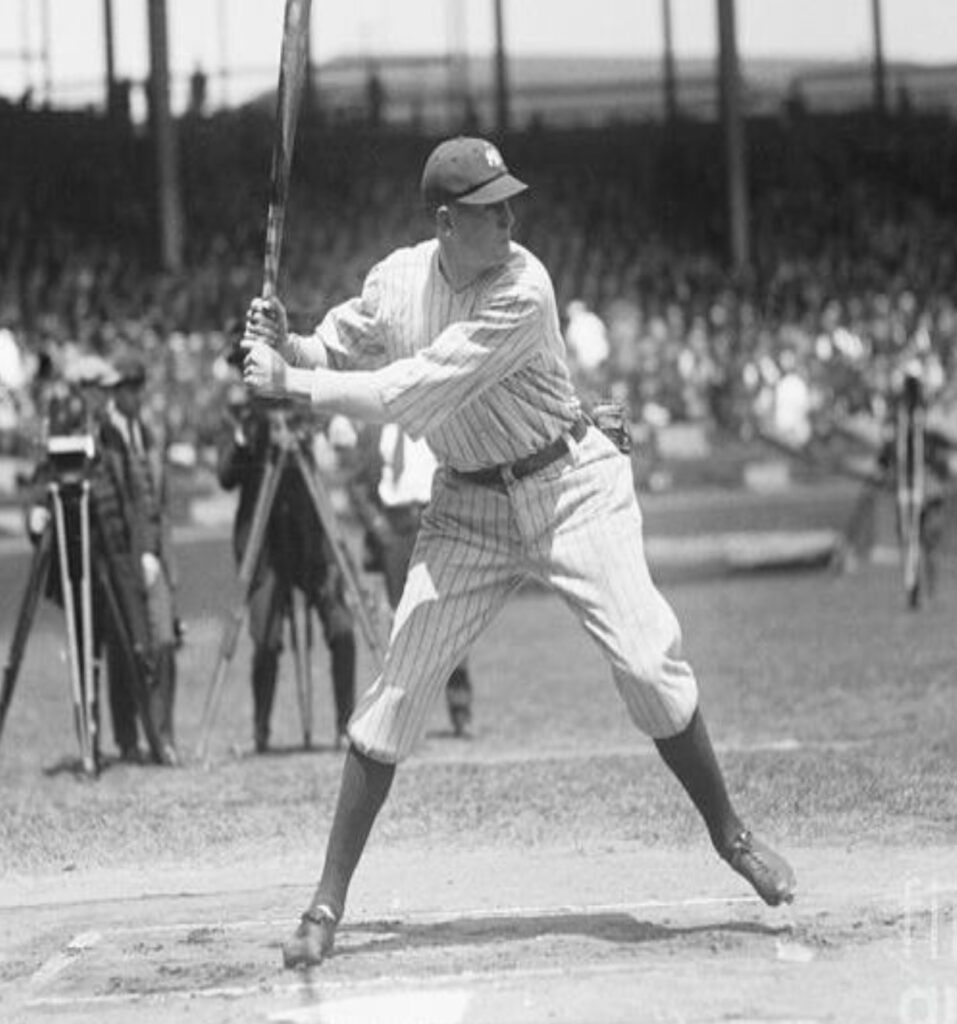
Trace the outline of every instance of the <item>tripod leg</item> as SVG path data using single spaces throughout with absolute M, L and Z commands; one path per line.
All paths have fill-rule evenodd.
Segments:
M 54 527 L 51 520 L 47 525 L 38 539 L 6 661 L 3 672 L 2 688 L 0 692 L 0 738 L 12 698 L 19 670 L 40 597 L 45 587 L 53 552 L 54 536 Z
M 77 633 L 77 613 L 70 570 L 66 534 L 66 520 L 62 495 L 58 486 L 54 485 L 51 489 L 64 609 L 69 648 L 68 655 L 75 723 L 80 745 L 82 761 L 85 769 L 92 761 L 92 752 L 86 716 L 81 675 L 79 640 Z
M 285 450 L 276 448 L 265 468 L 258 495 L 249 537 L 245 549 L 238 576 L 242 591 L 240 599 L 234 605 L 224 623 L 217 662 L 207 694 L 200 725 L 200 737 L 196 756 L 205 762 L 207 756 L 209 735 L 218 706 L 229 665 L 234 655 L 240 632 L 247 613 L 250 589 L 260 557 L 266 530 L 285 460 Z
M 304 671 L 305 695 L 305 704 L 307 711 L 307 722 L 308 732 L 305 736 L 305 747 L 311 748 L 313 717 L 314 690 L 312 672 L 314 644 L 313 613 L 308 597 L 304 596 L 303 603 L 303 613 L 305 640 Z
M 295 588 L 290 590 L 286 614 L 289 622 L 291 645 L 294 658 L 298 699 L 303 736 L 303 745 L 305 749 L 311 749 L 312 719 L 311 699 L 312 695 L 308 644 L 301 642 L 299 630 L 299 607 L 301 603 L 304 608 L 303 624 L 305 633 L 309 633 L 308 620 L 310 611 L 307 600 L 301 602 Z
M 354 560 L 338 526 L 336 514 L 327 493 L 317 474 L 312 472 L 301 451 L 294 449 L 294 455 L 321 524 L 329 539 L 331 548 L 345 580 L 347 598 L 364 634 L 367 643 L 381 668 L 385 654 L 378 622 L 378 611 L 375 605 L 364 592 Z
M 90 774 L 98 772 L 97 755 L 98 748 L 96 703 L 97 681 L 94 675 L 93 656 L 93 625 L 90 518 L 90 485 L 88 480 L 84 480 L 80 494 L 81 574 L 80 589 L 81 617 L 80 621 L 82 662 L 81 679 L 83 684 L 84 714 L 87 726 L 87 736 L 89 761 L 85 765 Z

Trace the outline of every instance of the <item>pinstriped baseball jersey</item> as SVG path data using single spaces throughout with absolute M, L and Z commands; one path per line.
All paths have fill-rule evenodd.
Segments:
M 331 310 L 316 331 L 334 369 L 382 368 L 380 376 L 381 393 L 391 417 L 413 437 L 425 436 L 441 464 L 464 470 L 511 462 L 555 439 L 578 419 L 581 409 L 569 376 L 553 288 L 545 268 L 529 251 L 512 242 L 510 259 L 458 292 L 452 289 L 440 269 L 436 240 L 396 251 L 369 273 L 360 297 Z
M 694 673 L 681 654 L 681 630 L 674 613 L 651 579 L 644 553 L 641 518 L 629 460 L 594 426 L 577 443 L 568 431 L 582 413 L 570 381 L 551 281 L 538 259 L 513 242 L 508 260 L 457 292 L 441 273 L 437 241 L 396 251 L 368 274 L 361 296 L 330 311 L 311 338 L 301 340 L 301 362 L 319 358 L 336 369 L 369 368 L 388 412 L 413 436 L 425 436 L 440 461 L 395 619 L 382 673 L 361 699 L 348 730 L 355 747 L 378 760 L 399 761 L 413 751 L 450 673 L 522 580 L 531 575 L 560 594 L 611 664 L 613 680 L 635 725 L 655 738 L 675 735 L 687 726 L 698 703 Z M 512 462 L 548 444 L 561 434 L 568 440 L 567 453 L 530 475 L 491 486 L 463 478 L 461 472 Z

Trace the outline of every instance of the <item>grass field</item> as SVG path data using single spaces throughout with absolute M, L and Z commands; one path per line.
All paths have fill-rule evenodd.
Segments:
M 667 583 L 664 587 L 684 626 L 686 651 L 699 676 L 703 703 L 733 795 L 755 830 L 814 865 L 813 851 L 858 851 L 874 869 L 914 850 L 955 849 L 957 837 L 957 566 L 948 560 L 936 602 L 916 613 L 905 610 L 894 565 L 871 565 L 852 576 L 832 577 L 823 572 L 769 573 Z M 162 868 L 212 875 L 248 865 L 318 862 L 338 778 L 342 755 L 331 748 L 330 697 L 324 653 L 320 643 L 315 713 L 316 749 L 303 751 L 291 664 L 284 665 L 274 724 L 276 753 L 252 757 L 247 642 L 240 642 L 211 738 L 209 766 L 191 758 L 233 581 L 225 538 L 208 538 L 184 548 L 183 612 L 191 630 L 181 657 L 177 724 L 187 764 L 179 770 L 110 764 L 97 781 L 77 775 L 59 617 L 47 607 L 35 624 L 0 748 L 0 885 L 35 878 L 90 878 Z M 499 892 L 509 891 L 509 865 L 570 850 L 588 858 L 597 891 L 618 879 L 620 850 L 670 872 L 685 854 L 711 861 L 701 825 L 648 742 L 630 727 L 603 663 L 565 610 L 550 596 L 531 590 L 517 597 L 474 650 L 475 724 L 470 740 L 453 739 L 440 706 L 422 750 L 400 771 L 369 848 L 380 875 L 407 865 L 396 886 L 422 890 L 422 906 L 445 906 L 407 867 L 418 862 L 473 865 L 478 850 L 491 851 L 504 876 Z M 3 560 L 0 617 L 5 650 L 25 562 Z M 846 911 L 830 934 L 822 921 L 805 923 L 823 949 L 875 924 L 865 913 Z M 709 951 L 699 922 L 682 932 L 682 943 L 718 972 L 728 933 Z M 0 995 L 32 963 L 8 931 L 14 952 L 0 957 Z M 356 907 L 378 907 L 376 866 L 356 876 Z M 757 956 L 764 924 L 742 925 L 737 958 Z M 487 932 L 475 925 L 472 951 L 502 949 L 512 931 Z M 334 1021 L 334 1016 L 271 1017 L 257 1012 L 195 1019 Z M 344 957 L 335 986 L 363 978 L 363 957 Z M 449 954 L 441 960 L 449 977 L 476 967 Z M 614 945 L 619 927 L 590 917 L 579 912 Z M 585 1021 L 652 1019 L 593 1011 Z M 690 1016 L 679 1019 L 773 1019 L 737 1009 L 738 1017 Z M 683 877 L 668 892 L 694 894 L 694 877 Z M 557 962 L 567 940 L 545 929 Z M 526 925 L 513 956 L 531 955 Z M 275 948 L 250 954 L 262 983 L 259 955 L 275 958 Z M 814 1020 L 879 1019 L 815 1014 Z M 369 677 L 369 659 L 362 653 L 360 681 Z M 450 903 L 456 900 L 454 881 L 444 878 Z M 470 883 L 473 895 L 491 880 Z M 726 888 L 744 895 L 732 878 Z
M 880 842 L 957 839 L 956 580 L 946 577 L 936 604 L 916 614 L 904 611 L 893 567 L 873 566 L 854 576 L 768 574 L 677 584 L 667 590 L 684 626 L 686 651 L 699 676 L 703 703 L 733 787 L 751 816 L 784 840 L 811 844 L 845 834 Z M 181 771 L 111 765 L 95 784 L 77 777 L 61 623 L 55 610 L 46 608 L 35 623 L 0 749 L 0 843 L 5 871 L 39 871 L 150 858 L 205 859 L 244 844 L 281 851 L 310 841 L 328 813 L 340 759 L 330 746 L 330 701 L 325 650 L 319 645 L 314 727 L 318 750 L 304 753 L 291 663 L 284 665 L 275 718 L 276 754 L 261 759 L 250 756 L 250 704 L 245 637 L 235 655 L 210 740 L 212 763 L 208 770 L 193 762 Z M 557 835 L 600 834 L 655 844 L 695 836 L 699 827 L 654 757 L 636 774 L 634 754 L 652 750 L 626 719 L 604 665 L 563 607 L 549 596 L 530 591 L 515 600 L 473 653 L 477 716 L 471 741 L 454 742 L 438 707 L 429 741 L 400 777 L 380 830 L 383 838 L 433 837 L 525 842 Z M 184 562 L 183 609 L 191 630 L 181 657 L 177 721 L 181 747 L 188 758 L 197 745 L 201 711 L 217 656 L 223 596 L 230 594 L 230 568 L 221 540 L 189 545 Z M 3 611 L 10 613 L 16 590 L 7 588 Z M 369 678 L 369 661 L 363 658 L 359 681 Z

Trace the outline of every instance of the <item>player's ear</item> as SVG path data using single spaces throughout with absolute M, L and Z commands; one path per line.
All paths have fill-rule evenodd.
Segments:
M 435 219 L 437 231 L 440 235 L 449 235 L 453 233 L 454 229 L 454 221 L 449 206 L 442 205 L 436 208 L 435 215 Z

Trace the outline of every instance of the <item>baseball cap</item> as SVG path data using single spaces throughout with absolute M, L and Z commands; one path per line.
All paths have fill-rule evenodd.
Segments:
M 421 181 L 421 193 L 426 203 L 438 203 L 450 201 L 471 205 L 487 205 L 501 202 L 527 189 L 527 185 L 511 175 L 497 147 L 484 139 L 460 136 L 442 142 L 432 151 L 425 164 Z

